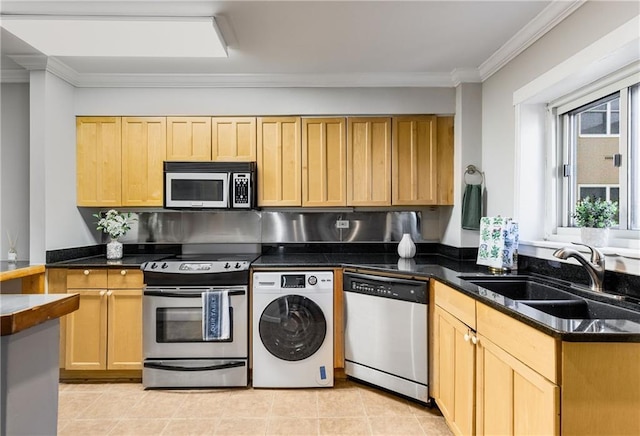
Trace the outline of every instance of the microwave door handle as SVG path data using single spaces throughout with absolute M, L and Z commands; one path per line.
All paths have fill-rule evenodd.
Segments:
M 145 362 L 143 366 L 146 368 L 155 369 L 175 371 L 191 372 L 198 371 L 204 371 L 219 370 L 231 368 L 242 367 L 246 366 L 246 361 L 235 361 L 231 362 L 222 364 L 199 367 L 188 367 L 177 365 L 171 365 L 160 363 L 149 362 Z

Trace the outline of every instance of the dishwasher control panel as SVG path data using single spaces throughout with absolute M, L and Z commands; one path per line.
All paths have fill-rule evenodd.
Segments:
M 419 281 L 361 274 L 351 273 L 344 273 L 344 292 L 351 292 L 418 303 L 427 304 L 427 283 Z

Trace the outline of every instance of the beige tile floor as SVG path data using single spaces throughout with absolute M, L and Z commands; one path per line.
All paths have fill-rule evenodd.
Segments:
M 58 435 L 282 435 L 451 435 L 438 409 L 430 409 L 396 396 L 347 380 L 336 380 L 334 389 L 251 389 L 171 390 L 143 390 L 142 384 L 126 383 L 96 384 L 60 384 Z

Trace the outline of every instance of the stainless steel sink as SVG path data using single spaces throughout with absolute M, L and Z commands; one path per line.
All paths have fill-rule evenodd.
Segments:
M 501 276 L 492 277 L 460 276 L 466 281 L 510 299 L 515 300 L 581 300 L 581 298 L 569 292 L 561 290 L 534 278 L 524 277 L 518 277 L 520 278 Z
M 558 318 L 569 319 L 620 319 L 640 322 L 640 312 L 635 311 L 612 305 L 586 299 L 581 299 L 577 300 L 565 300 L 525 301 L 521 304 L 530 307 Z

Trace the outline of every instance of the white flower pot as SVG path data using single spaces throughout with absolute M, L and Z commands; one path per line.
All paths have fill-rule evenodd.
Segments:
M 106 246 L 106 258 L 110 260 L 119 259 L 123 258 L 123 244 L 116 239 L 112 238 L 110 242 Z
M 404 233 L 397 247 L 398 253 L 401 258 L 411 258 L 415 255 L 416 251 L 416 247 L 409 233 Z
M 581 239 L 582 243 L 595 247 L 607 247 L 609 240 L 609 228 L 599 228 L 581 227 Z

